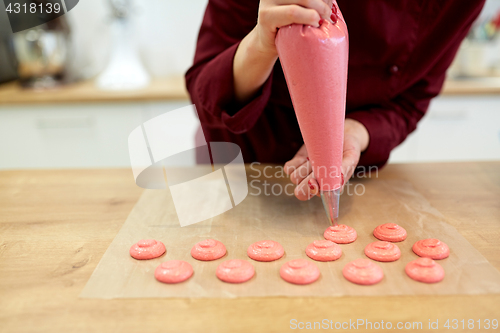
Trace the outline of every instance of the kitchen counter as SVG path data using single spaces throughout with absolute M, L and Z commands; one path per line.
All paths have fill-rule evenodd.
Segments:
M 476 77 L 478 78 L 449 79 L 445 81 L 441 95 L 447 96 L 454 95 L 500 95 L 500 77 Z
M 103 255 L 143 191 L 134 184 L 130 169 L 98 169 L 94 170 L 46 170 L 0 171 L 0 332 L 187 332 L 282 332 L 290 330 L 290 319 L 296 319 L 302 322 L 311 322 L 329 319 L 341 322 L 360 319 L 376 322 L 423 322 L 425 332 L 429 321 L 439 320 L 440 329 L 447 319 L 468 320 L 500 319 L 500 295 L 408 296 L 375 297 L 293 298 L 280 297 L 224 299 L 119 299 L 113 300 L 79 299 L 79 295 Z M 409 181 L 464 237 L 486 257 L 495 268 L 500 270 L 500 215 L 500 162 L 476 162 L 471 163 L 415 164 L 389 165 L 378 173 L 380 179 L 397 179 Z
M 77 103 L 102 102 L 126 102 L 157 101 L 186 100 L 188 97 L 184 82 L 184 78 L 180 77 L 171 77 L 173 78 L 153 79 L 149 86 L 143 89 L 127 91 L 105 91 L 97 89 L 93 81 L 84 81 L 64 86 L 51 90 L 25 90 L 16 82 L 11 82 L 6 84 L 0 85 L 0 105 L 33 104 Z
M 188 99 L 188 94 L 186 90 L 183 77 L 173 77 L 169 78 L 155 79 L 151 82 L 149 87 L 139 90 L 129 91 L 103 91 L 96 88 L 93 81 L 84 81 L 61 87 L 53 90 L 45 91 L 30 91 L 24 90 L 15 82 L 0 85 L 0 105 L 31 104 L 105 102 L 158 101 L 184 100 Z M 444 85 L 441 95 L 464 95 L 493 94 L 500 95 L 500 77 L 496 78 L 484 78 L 453 80 L 447 80 Z

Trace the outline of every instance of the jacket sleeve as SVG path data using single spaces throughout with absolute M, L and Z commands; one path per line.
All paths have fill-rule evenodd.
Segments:
M 223 125 L 230 131 L 238 134 L 246 132 L 254 126 L 268 102 L 271 94 L 272 74 L 252 100 L 243 106 L 237 105 L 234 100 L 233 60 L 240 41 L 255 27 L 258 10 L 258 2 L 240 2 L 233 0 L 210 0 L 207 6 L 203 21 L 199 33 L 194 63 L 186 74 L 186 85 L 192 101 L 196 105 L 200 118 L 211 119 Z
M 428 58 L 435 60 L 428 63 L 422 71 L 424 75 L 413 75 L 412 68 L 418 66 L 419 61 L 415 58 L 415 66 L 410 62 L 406 64 L 402 74 L 407 70 L 407 75 L 402 77 L 402 81 L 411 83 L 384 105 L 378 105 L 348 113 L 345 117 L 360 121 L 366 128 L 370 136 L 369 146 L 361 155 L 358 166 L 382 166 L 387 163 L 391 150 L 403 142 L 408 135 L 416 129 L 418 121 L 425 115 L 432 99 L 439 94 L 444 82 L 447 69 L 453 60 L 462 41 L 466 36 L 474 20 L 478 16 L 485 1 L 469 2 L 469 8 L 463 8 L 458 14 L 456 10 L 442 11 L 446 13 L 431 30 L 436 32 L 437 38 L 424 38 L 422 48 L 429 51 Z M 440 47 L 435 47 L 437 42 Z

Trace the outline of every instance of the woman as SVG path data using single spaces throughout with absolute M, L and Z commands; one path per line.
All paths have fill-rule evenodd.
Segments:
M 240 146 L 245 162 L 285 163 L 285 169 L 297 187 L 295 193 L 299 199 L 306 200 L 316 194 L 317 184 L 313 176 L 274 43 L 277 31 L 280 27 L 294 23 L 318 26 L 319 19 L 327 19 L 331 14 L 332 0 L 209 0 L 199 35 L 194 63 L 186 75 L 187 88 L 198 112 L 206 140 L 234 142 Z M 356 166 L 382 166 L 387 162 L 390 152 L 412 132 L 427 110 L 431 99 L 439 94 L 445 78 L 445 73 L 474 20 L 485 3 L 481 0 L 397 0 L 338 0 L 336 4 L 340 9 L 348 25 L 350 46 L 343 163 L 343 171 L 346 181 L 350 178 Z

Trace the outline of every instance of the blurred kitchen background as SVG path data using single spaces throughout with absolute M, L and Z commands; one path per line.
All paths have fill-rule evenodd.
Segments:
M 0 19 L 0 169 L 39 168 L 90 168 L 130 166 L 127 143 L 130 132 L 144 122 L 165 112 L 190 104 L 184 86 L 183 75 L 192 62 L 197 34 L 203 15 L 207 0 L 135 0 L 81 0 L 75 8 L 51 23 L 13 34 L 4 18 Z M 486 6 L 460 49 L 459 54 L 450 69 L 443 93 L 433 102 L 429 111 L 415 132 L 391 154 L 390 163 L 447 161 L 500 160 L 500 0 L 487 0 Z M 194 140 L 197 123 L 194 114 L 190 120 L 183 120 L 185 140 Z M 196 164 L 193 155 L 185 164 Z M 0 1 L 0 12 L 4 12 L 4 3 Z

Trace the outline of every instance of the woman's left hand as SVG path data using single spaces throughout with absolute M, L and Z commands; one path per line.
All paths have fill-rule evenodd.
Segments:
M 294 192 L 295 196 L 300 200 L 308 200 L 314 196 L 320 194 L 319 185 L 312 172 L 312 165 L 308 158 L 308 152 L 304 144 L 293 158 L 284 165 L 284 171 L 289 175 L 292 182 L 297 185 Z M 346 183 L 353 174 L 359 160 L 361 152 L 367 149 L 369 142 L 369 135 L 367 129 L 359 122 L 355 120 L 347 118 L 345 120 L 343 152 L 342 171 Z

